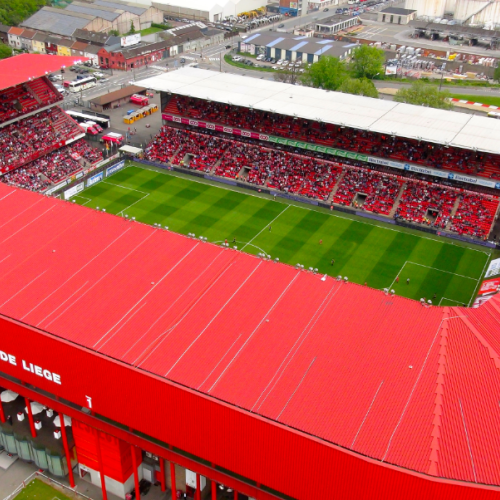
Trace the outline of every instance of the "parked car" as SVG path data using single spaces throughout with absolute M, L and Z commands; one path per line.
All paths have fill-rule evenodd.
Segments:
M 105 75 L 103 73 L 99 72 L 94 72 L 93 75 L 94 76 L 98 78 L 104 78 Z

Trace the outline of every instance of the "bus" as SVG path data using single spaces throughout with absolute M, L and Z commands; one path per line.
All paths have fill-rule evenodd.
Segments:
M 70 83 L 68 89 L 71 92 L 79 92 L 87 89 L 96 86 L 97 82 L 96 78 L 92 76 L 90 76 L 77 80 L 76 80 Z
M 110 127 L 110 120 L 108 116 L 106 119 L 106 115 L 96 115 L 88 113 L 81 111 L 67 110 L 67 114 L 71 117 L 77 122 L 81 124 L 82 123 L 91 121 L 97 123 L 102 129 L 106 129 Z

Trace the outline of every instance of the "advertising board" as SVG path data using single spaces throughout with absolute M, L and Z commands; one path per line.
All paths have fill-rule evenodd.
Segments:
M 66 191 L 64 193 L 64 199 L 68 200 L 80 192 L 83 191 L 84 187 L 84 183 L 82 182 L 70 188 Z

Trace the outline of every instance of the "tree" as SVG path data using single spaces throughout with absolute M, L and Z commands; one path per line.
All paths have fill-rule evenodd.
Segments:
M 333 56 L 324 56 L 317 62 L 312 64 L 304 73 L 301 78 L 303 85 L 310 86 L 327 90 L 337 90 L 343 81 L 348 75 L 345 62 Z
M 421 81 L 416 81 L 409 87 L 405 87 L 398 90 L 394 97 L 394 101 L 424 106 L 441 109 L 452 109 L 453 105 L 449 100 L 451 94 L 447 91 L 440 91 L 436 85 L 427 85 Z
M 109 31 L 109 35 L 114 36 L 120 36 L 120 35 L 119 31 L 114 29 Z
M 494 71 L 494 74 L 493 79 L 498 82 L 500 83 L 500 63 L 499 66 L 496 67 Z
M 375 98 L 378 98 L 379 96 L 378 92 L 375 86 L 371 80 L 364 78 L 359 79 L 353 78 L 346 78 L 342 83 L 338 89 L 338 91 L 345 93 L 364 96 Z
M 298 68 L 291 66 L 290 69 L 286 68 L 274 72 L 274 80 L 278 81 L 278 82 L 294 84 L 298 81 Z
M 0 23 L 11 26 L 12 25 L 17 25 L 27 18 L 34 14 L 36 12 L 42 7 L 50 4 L 50 0 L 0 0 Z
M 11 47 L 2 43 L 0 43 L 0 59 L 3 59 L 12 56 L 12 52 L 13 52 Z
M 130 29 L 128 33 L 129 35 L 134 34 L 136 33 L 136 29 L 135 28 L 134 23 L 135 22 L 131 21 L 131 25 Z
M 385 60 L 385 56 L 384 51 L 376 47 L 365 45 L 360 45 L 353 50 L 350 68 L 353 77 L 358 78 L 367 78 L 372 79 L 379 75 L 383 75 L 384 71 L 383 67 Z

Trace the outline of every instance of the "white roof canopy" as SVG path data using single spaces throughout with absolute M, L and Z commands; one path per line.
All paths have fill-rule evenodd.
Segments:
M 226 73 L 193 68 L 184 68 L 137 82 L 140 86 L 160 91 L 287 115 L 391 135 L 491 153 L 500 154 L 500 120 L 452 111 L 442 110 L 306 87 Z

